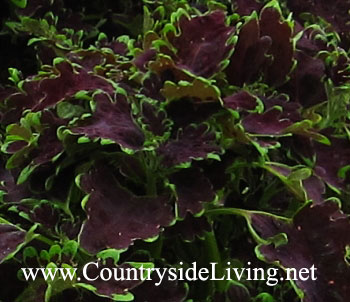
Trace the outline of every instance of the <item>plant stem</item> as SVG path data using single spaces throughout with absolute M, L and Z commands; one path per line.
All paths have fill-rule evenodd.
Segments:
M 40 234 L 36 234 L 34 238 L 35 239 L 36 239 L 40 241 L 49 245 L 50 246 L 57 244 L 52 240 Z
M 210 231 L 212 232 L 207 232 L 205 235 L 205 246 L 208 259 L 210 263 L 215 263 L 216 265 L 217 270 L 214 274 L 220 278 L 225 275 L 224 274 L 224 270 L 219 250 L 218 248 L 216 239 L 214 231 Z M 227 281 L 225 280 L 215 280 L 215 286 L 218 292 L 224 292 L 226 289 L 226 285 Z
M 154 173 L 154 169 L 152 165 L 148 162 L 149 163 L 145 166 L 146 170 L 146 174 L 147 180 L 146 189 L 147 195 L 152 196 L 156 196 L 157 194 L 157 182 L 156 173 Z M 153 241 L 151 248 L 150 248 L 152 256 L 156 259 L 161 257 L 162 250 L 163 246 L 163 238 L 161 234 L 160 234 L 158 238 L 154 243 Z M 147 158 L 145 155 L 144 160 Z
M 217 209 L 214 209 L 208 210 L 204 213 L 209 216 L 216 215 L 237 215 L 245 217 L 247 217 L 247 211 L 242 209 L 234 208 L 221 208 Z
M 147 185 L 146 192 L 147 190 L 147 195 L 154 196 L 156 195 L 157 191 L 156 181 L 156 177 L 154 176 L 153 171 L 147 171 Z

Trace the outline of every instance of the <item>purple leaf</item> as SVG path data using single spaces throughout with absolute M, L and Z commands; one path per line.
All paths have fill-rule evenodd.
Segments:
M 169 40 L 177 50 L 176 57 L 177 55 L 176 62 L 178 66 L 188 70 L 197 75 L 205 77 L 209 77 L 220 70 L 220 64 L 228 55 L 233 46 L 226 44 L 233 32 L 233 28 L 225 25 L 225 15 L 223 11 L 216 11 L 207 15 L 194 17 L 195 18 L 188 19 L 184 16 L 181 17 L 179 24 L 180 35 Z
M 142 105 L 142 120 L 144 124 L 145 124 L 148 131 L 151 131 L 154 135 L 161 136 L 165 133 L 167 129 L 166 114 L 165 112 L 160 110 L 158 112 L 155 106 L 147 102 L 143 102 Z
M 61 126 L 65 124 L 65 122 L 57 117 L 50 111 L 44 111 L 41 116 L 41 121 L 42 125 L 46 127 L 46 128 L 40 135 L 38 142 L 38 148 L 32 152 L 31 156 L 35 165 L 41 165 L 49 162 L 56 156 L 64 150 L 62 143 L 57 136 L 57 129 Z
M 33 210 L 29 215 L 32 221 L 35 222 L 39 223 L 45 227 L 47 229 L 52 229 L 56 226 L 59 221 L 59 212 L 49 203 L 43 203 L 33 209 Z
M 92 91 L 98 89 L 106 91 L 114 91 L 112 85 L 102 78 L 94 75 L 88 74 L 85 70 L 75 71 L 72 66 L 67 62 L 62 62 L 55 65 L 55 70 L 59 75 L 53 79 L 45 79 L 41 81 L 39 86 L 41 93 L 46 97 L 42 100 L 35 100 L 36 103 L 32 109 L 38 111 L 54 105 L 65 98 L 73 96 L 77 92 L 83 90 Z
M 166 143 L 158 148 L 158 154 L 163 157 L 162 163 L 166 166 L 172 166 L 187 162 L 189 162 L 193 159 L 202 159 L 207 158 L 210 153 L 217 153 L 221 150 L 215 143 L 215 133 L 208 133 L 208 127 L 204 123 L 196 127 L 194 126 L 187 126 L 184 130 L 179 132 L 177 139 L 170 140 Z
M 169 196 L 147 197 L 137 197 L 133 195 L 128 191 L 121 187 L 111 172 L 105 167 L 99 167 L 92 170 L 81 178 L 81 186 L 84 191 L 90 195 L 85 207 L 86 212 L 88 217 L 82 228 L 80 239 L 81 246 L 91 253 L 96 253 L 106 248 L 124 249 L 129 247 L 135 239 L 148 239 L 158 235 L 161 230 L 161 226 L 166 226 L 170 224 L 173 218 L 171 206 L 169 204 Z
M 290 26 L 287 22 L 281 22 L 281 15 L 276 9 L 269 7 L 263 9 L 260 16 L 260 33 L 261 37 L 267 36 L 271 38 L 272 42 L 271 46 L 266 54 L 273 56 L 273 60 L 272 64 L 268 64 L 265 74 L 265 79 L 268 84 L 275 86 L 279 86 L 285 81 L 286 77 L 293 65 L 293 46 L 291 38 L 292 38 L 292 30 Z
M 198 237 L 203 237 L 205 232 L 211 232 L 211 226 L 206 217 L 202 216 L 197 218 L 192 215 L 187 213 L 184 219 L 177 221 L 175 225 L 166 229 L 165 234 L 166 236 L 171 238 L 179 235 L 186 241 L 194 241 Z
M 263 64 L 266 60 L 266 54 L 272 44 L 271 38 L 267 36 L 260 36 L 260 29 L 258 19 L 252 19 L 244 25 L 240 31 L 237 44 L 235 47 L 234 53 L 230 59 L 230 63 L 225 71 L 229 82 L 234 85 L 241 86 L 245 83 L 250 83 L 256 79 Z
M 24 141 L 13 141 L 8 144 L 6 148 L 6 153 L 13 154 L 23 149 L 28 146 L 29 146 L 28 142 Z
M 301 104 L 305 107 L 309 107 L 322 102 L 326 100 L 325 84 L 321 81 L 325 74 L 325 68 L 324 63 L 321 59 L 313 57 L 303 52 L 297 51 L 295 57 L 298 63 L 296 69 L 292 72 L 290 81 L 284 85 L 282 89 L 290 95 L 292 99 Z
M 304 187 L 307 195 L 307 198 L 313 200 L 313 202 L 318 203 L 323 202 L 324 200 L 323 194 L 325 193 L 325 185 L 323 181 L 316 176 L 312 176 L 302 181 Z
M 106 282 L 100 278 L 95 279 L 97 280 L 91 281 L 87 280 L 81 276 L 81 282 L 89 284 L 96 288 L 96 294 L 112 298 L 114 294 L 124 295 L 131 289 L 142 283 L 140 273 L 136 276 L 138 280 L 115 280 L 112 278 Z M 93 279 L 100 274 L 101 270 L 105 269 L 108 270 L 113 270 L 113 271 L 119 279 L 126 274 L 122 271 L 133 267 L 126 263 L 119 265 L 115 265 L 113 259 L 109 258 L 103 264 L 102 261 L 98 261 L 94 264 L 90 264 L 87 269 L 86 275 Z
M 96 66 L 103 65 L 107 59 L 107 55 L 100 51 L 96 50 L 81 50 L 78 52 L 72 52 L 68 54 L 68 57 L 71 62 L 79 64 L 85 71 L 94 71 L 94 67 Z
M 19 93 L 13 94 L 9 99 L 10 104 L 15 107 L 24 108 L 29 108 L 36 112 L 54 106 L 59 102 L 67 98 L 74 96 L 74 94 L 82 90 L 91 91 L 99 89 L 103 90 L 107 92 L 114 91 L 112 85 L 103 78 L 90 74 L 83 69 L 74 70 L 73 66 L 70 63 L 63 61 L 54 66 L 50 74 L 42 79 L 27 79 L 23 86 L 25 94 Z
M 0 224 L 0 263 L 4 261 L 7 256 L 8 256 L 15 251 L 20 244 L 24 243 L 26 234 L 25 232 L 12 225 L 4 224 Z
M 310 278 L 306 281 L 295 281 L 296 284 L 305 294 L 304 302 L 325 302 L 332 301 L 336 302 L 346 301 L 350 293 L 350 287 L 347 280 L 350 278 L 350 268 L 345 260 L 346 248 L 350 243 L 350 219 L 340 211 L 337 204 L 332 202 L 326 202 L 321 204 L 309 204 L 299 211 L 290 222 L 265 214 L 252 214 L 251 219 L 252 226 L 263 239 L 268 239 L 281 233 L 285 233 L 288 239 L 288 243 L 281 245 L 268 244 L 259 246 L 259 251 L 268 262 L 273 262 L 278 261 L 283 268 L 294 268 L 298 271 L 302 268 L 310 268 L 314 265 L 316 269 L 315 273 L 316 281 Z
M 341 189 L 345 189 L 349 184 L 349 177 L 341 178 L 339 174 L 340 169 L 346 166 L 350 165 L 350 143 L 348 139 L 331 138 L 331 145 L 329 146 L 322 144 L 316 142 L 314 146 L 316 154 L 316 159 L 315 174 L 325 181 L 327 183 L 337 188 Z
M 288 101 L 284 95 L 279 95 L 281 96 L 267 97 L 261 97 L 262 100 L 265 106 L 265 111 L 267 111 L 275 106 L 283 107 L 282 108 L 281 114 L 281 118 L 285 118 L 290 120 L 294 122 L 300 121 L 302 118 L 300 112 L 299 112 L 301 107 L 299 103 Z
M 100 48 L 110 48 L 114 53 L 119 55 L 124 56 L 126 55 L 128 51 L 128 47 L 126 43 L 118 41 L 117 42 L 114 38 L 113 40 L 109 42 L 106 38 L 102 38 L 98 43 Z
M 83 121 L 80 121 L 77 126 L 73 127 L 71 131 L 77 134 L 82 134 L 90 138 L 100 138 L 109 139 L 119 144 L 124 147 L 136 150 L 142 148 L 144 141 L 144 135 L 140 129 L 133 120 L 130 106 L 124 96 L 120 95 L 116 95 L 116 101 L 113 102 L 109 96 L 105 94 L 99 94 L 95 96 L 96 106 L 96 110 L 92 115 L 92 116 Z
M 156 52 L 154 49 L 150 49 L 145 51 L 135 58 L 134 63 L 137 68 L 143 72 L 146 72 L 147 63 L 156 57 Z
M 237 110 L 243 109 L 244 110 L 253 110 L 257 107 L 257 102 L 256 97 L 245 91 L 241 91 L 239 92 L 234 94 L 223 99 L 224 103 L 224 106 L 230 109 Z
M 10 203 L 20 202 L 22 199 L 29 198 L 32 194 L 29 189 L 27 184 L 16 185 L 16 181 L 14 175 L 9 171 L 4 168 L 6 167 L 1 166 L 0 173 L 0 191 L 6 192 L 4 193 L 3 199 L 5 202 Z
M 190 168 L 188 169 L 183 169 L 173 174 L 169 178 L 170 182 L 175 185 L 178 207 L 179 205 L 179 216 L 184 218 L 186 216 L 186 212 L 191 212 L 189 213 L 195 214 L 199 213 L 203 209 L 202 202 L 209 202 L 213 200 L 215 196 L 212 186 L 210 182 L 199 169 L 195 168 Z
M 292 125 L 292 122 L 288 119 L 282 117 L 281 111 L 275 109 L 271 109 L 262 114 L 258 114 L 254 113 L 249 115 L 241 121 L 246 131 L 250 133 L 258 134 L 271 135 L 275 135 L 282 134 L 283 130 Z
M 235 50 L 230 60 L 230 64 L 226 70 L 229 82 L 241 87 L 244 83 L 249 83 L 257 79 L 260 74 L 264 74 L 264 80 L 269 84 L 275 86 L 280 86 L 285 80 L 292 66 L 293 58 L 292 31 L 287 22 L 282 22 L 280 13 L 275 9 L 271 7 L 267 7 L 262 10 L 259 20 L 255 18 L 250 19 L 241 29 Z

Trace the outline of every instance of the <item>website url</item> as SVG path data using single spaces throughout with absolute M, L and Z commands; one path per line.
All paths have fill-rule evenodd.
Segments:
M 218 272 L 218 264 L 213 262 L 207 267 L 197 267 L 197 263 L 193 262 L 191 266 L 184 268 L 182 262 L 179 263 L 181 267 L 161 268 L 155 268 L 151 267 L 144 268 L 142 264 L 138 268 L 132 267 L 125 268 L 117 267 L 112 268 L 108 267 L 104 267 L 99 270 L 101 262 L 90 262 L 85 264 L 82 270 L 82 276 L 86 281 L 91 282 L 98 280 L 107 281 L 113 280 L 120 281 L 142 280 L 140 281 L 152 280 L 151 274 L 156 274 L 158 281 L 154 284 L 158 287 L 164 280 L 173 281 L 188 281 L 227 280 L 266 281 L 266 285 L 271 286 L 275 286 L 281 281 L 305 281 L 309 280 L 316 281 L 317 279 L 316 273 L 317 269 L 313 264 L 310 268 L 302 268 L 298 270 L 294 268 L 287 268 L 282 276 L 278 268 L 270 268 L 266 269 L 262 268 L 250 267 L 251 263 L 247 263 L 248 267 L 240 268 L 232 268 L 230 262 L 227 262 L 227 268 L 223 269 L 220 275 Z M 34 281 L 38 278 L 42 277 L 47 281 L 53 281 L 57 278 L 73 281 L 81 281 L 81 277 L 77 277 L 77 268 L 22 268 L 23 275 L 26 281 Z

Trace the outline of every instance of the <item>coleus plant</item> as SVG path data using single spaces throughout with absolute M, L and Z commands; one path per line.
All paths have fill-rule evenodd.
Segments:
M 349 218 L 350 116 L 349 2 L 341 0 L 330 6 L 324 1 L 169 1 L 122 1 L 8 0 L 4 6 L 2 29 L 0 111 L 1 124 L 0 251 L 1 282 L 0 297 L 1 301 L 172 301 L 282 301 L 329 302 L 346 301 L 350 293 L 349 270 L 350 223 Z M 128 281 L 48 280 L 24 281 L 21 267 L 61 267 L 81 269 L 86 263 L 98 260 L 102 267 L 179 267 L 180 263 L 188 267 L 194 262 L 203 267 L 216 262 L 221 273 L 229 261 L 234 267 L 243 267 L 249 262 L 258 267 L 295 268 L 317 266 L 317 280 L 284 282 L 272 287 L 261 281 L 242 280 L 184 281 L 165 281 L 156 287 L 157 277 L 154 273 L 151 281 Z

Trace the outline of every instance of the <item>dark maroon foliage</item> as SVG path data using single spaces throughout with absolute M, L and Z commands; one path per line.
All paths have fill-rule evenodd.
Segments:
M 339 0 L 331 3 L 324 0 L 233 0 L 217 1 L 201 0 L 163 1 L 113 0 L 4 0 L 1 7 L 0 54 L 0 268 L 0 300 L 4 302 L 115 301 L 212 302 L 346 302 L 350 293 L 349 277 L 350 231 L 350 114 L 349 1 Z M 210 267 L 214 263 L 217 277 L 232 269 L 260 267 L 263 271 L 276 270 L 277 283 L 271 286 L 266 279 L 254 280 L 246 274 L 226 280 L 194 280 L 179 273 L 197 265 L 198 269 Z M 34 281 L 26 279 L 26 268 L 42 268 L 44 273 L 52 269 L 76 269 L 76 274 L 70 280 L 58 277 L 50 280 L 41 275 Z M 87 268 L 88 275 L 131 269 L 138 271 L 136 280 L 91 280 L 83 274 L 88 263 L 98 263 Z M 287 269 L 313 268 L 316 273 L 317 280 L 284 280 Z M 141 268 L 152 269 L 147 277 Z
M 26 235 L 25 231 L 19 229 L 14 226 L 2 223 L 0 225 L 0 262 L 3 262 L 9 254 L 15 251 L 19 245 L 23 243 L 25 239 L 25 235 Z
M 81 246 L 91 253 L 95 253 L 107 248 L 124 249 L 128 247 L 135 239 L 148 239 L 157 235 L 160 231 L 160 226 L 166 226 L 170 224 L 173 219 L 170 206 L 168 202 L 169 196 L 166 195 L 157 197 L 138 197 L 121 187 L 111 172 L 104 168 L 99 167 L 90 171 L 87 175 L 83 176 L 81 180 L 81 187 L 85 192 L 90 194 L 85 206 L 88 218 L 82 228 L 80 238 Z M 98 233 L 94 232 L 95 229 L 99 229 Z M 91 236 L 95 233 L 95 237 Z
M 286 268 L 304 268 L 314 266 L 318 269 L 314 272 L 317 280 L 300 281 L 296 281 L 297 286 L 303 290 L 305 294 L 305 301 L 309 302 L 324 301 L 344 301 L 349 294 L 349 289 L 346 281 L 350 273 L 346 259 L 346 247 L 349 245 L 350 239 L 348 231 L 350 224 L 349 218 L 340 211 L 336 203 L 331 202 L 327 202 L 317 205 L 307 205 L 294 216 L 292 221 L 284 221 L 268 215 L 254 214 L 251 217 L 252 225 L 257 231 L 261 237 L 268 240 L 279 233 L 283 233 L 287 235 L 288 243 L 280 246 L 272 243 L 268 245 L 259 246 L 259 250 L 268 262 L 279 261 L 280 265 Z M 337 262 L 336 266 L 329 265 Z
M 223 60 L 227 58 L 229 53 L 233 46 L 227 44 L 234 28 L 225 26 L 225 14 L 221 11 L 217 11 L 211 14 L 190 19 L 185 16 L 182 16 L 179 21 L 179 35 L 169 40 L 177 50 L 175 61 L 180 68 L 184 68 L 199 76 L 209 77 L 219 70 L 220 64 Z
M 201 204 L 203 202 L 209 202 L 214 199 L 215 195 L 212 189 L 210 181 L 204 176 L 202 172 L 197 169 L 189 168 L 190 169 L 185 169 L 172 175 L 169 179 L 171 183 L 175 185 L 176 190 L 177 194 L 177 200 L 179 208 L 179 213 L 181 217 L 185 217 L 187 211 L 193 214 L 199 213 L 203 208 Z
M 163 162 L 165 166 L 171 166 L 183 163 L 189 162 L 193 159 L 200 158 L 206 158 L 211 153 L 216 153 L 220 151 L 220 148 L 214 144 L 215 137 L 215 133 L 208 133 L 208 128 L 204 123 L 196 127 L 192 126 L 186 127 L 183 131 L 179 132 L 176 139 L 170 140 L 159 148 L 159 155 L 163 158 Z
M 96 111 L 92 113 L 91 117 L 84 120 L 76 126 L 71 129 L 72 133 L 82 134 L 90 138 L 98 138 L 109 139 L 119 144 L 123 147 L 133 149 L 139 149 L 142 147 L 144 140 L 144 135 L 133 120 L 130 106 L 127 102 L 125 97 L 121 95 L 116 95 L 115 97 L 103 94 L 99 94 L 95 96 L 96 107 Z

